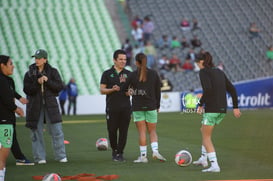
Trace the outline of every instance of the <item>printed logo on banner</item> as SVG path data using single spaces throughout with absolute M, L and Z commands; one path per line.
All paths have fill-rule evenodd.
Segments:
M 172 102 L 168 94 L 166 93 L 165 92 L 162 96 L 161 102 L 160 105 L 161 108 L 166 109 L 170 108 L 172 104 Z
M 237 91 L 239 108 L 266 108 L 273 107 L 273 77 L 268 77 L 270 78 L 265 78 L 257 80 L 253 80 L 249 81 L 241 82 L 235 85 L 235 87 Z M 228 95 L 227 99 L 227 103 L 229 108 L 232 108 L 232 98 Z
M 189 92 L 185 93 L 182 93 L 181 96 L 181 111 L 184 113 L 196 113 L 196 109 L 200 99 L 202 95 L 201 93 L 197 94 L 193 92 Z
M 252 80 L 241 82 L 238 83 L 234 85 L 237 91 L 238 100 L 238 104 L 239 108 L 268 108 L 273 107 L 273 77 L 268 77 L 270 78 L 265 78 L 256 80 Z M 196 112 L 196 110 L 191 110 L 187 109 L 187 104 L 186 97 L 188 93 L 183 92 L 180 94 L 181 102 L 181 108 L 180 106 L 181 111 L 187 113 Z M 232 100 L 231 96 L 227 93 L 227 105 L 229 109 L 233 108 Z M 197 91 L 195 91 L 195 94 L 200 96 L 198 97 L 201 98 L 201 90 Z M 188 103 L 190 104 L 194 104 L 194 99 Z
M 264 107 L 272 107 L 272 101 L 270 101 L 271 96 L 269 95 L 271 94 L 259 92 L 257 95 L 254 95 L 248 96 L 244 94 L 240 94 L 238 97 L 238 101 L 239 107 L 243 108 L 247 107 L 247 108 Z M 228 102 L 228 107 L 232 107 L 232 99 L 229 95 L 227 98 Z

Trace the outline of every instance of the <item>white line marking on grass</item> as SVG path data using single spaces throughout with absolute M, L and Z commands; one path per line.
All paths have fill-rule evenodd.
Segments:
M 74 120 L 70 121 L 63 121 L 63 124 L 71 124 L 86 123 L 96 123 L 105 122 L 105 120 Z
M 63 121 L 63 124 L 79 124 L 94 123 L 102 123 L 106 121 L 104 120 L 73 120 L 69 121 Z M 16 125 L 25 125 L 25 122 L 17 122 Z

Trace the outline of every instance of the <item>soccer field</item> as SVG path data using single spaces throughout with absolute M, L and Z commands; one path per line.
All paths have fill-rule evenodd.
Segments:
M 159 149 L 161 154 L 167 158 L 167 162 L 163 163 L 152 159 L 150 145 L 148 148 L 148 155 L 149 163 L 136 164 L 132 161 L 137 158 L 139 154 L 138 139 L 137 131 L 133 122 L 130 125 L 127 144 L 124 157 L 128 160 L 124 163 L 114 162 L 111 159 L 111 150 L 105 151 L 97 151 L 95 145 L 96 140 L 101 137 L 107 137 L 106 124 L 104 115 L 64 116 L 64 122 L 63 127 L 66 140 L 71 141 L 66 146 L 69 163 L 59 163 L 54 160 L 52 151 L 50 137 L 46 131 L 45 135 L 47 150 L 47 164 L 43 165 L 27 166 L 16 166 L 14 157 L 10 154 L 7 164 L 6 181 L 31 181 L 33 176 L 42 175 L 53 172 L 61 174 L 61 176 L 70 176 L 82 173 L 96 174 L 96 176 L 111 175 L 119 175 L 119 181 L 179 181 L 222 180 L 273 179 L 273 114 L 271 109 L 262 110 L 242 111 L 242 117 L 238 119 L 234 118 L 231 111 L 229 111 L 223 122 L 215 128 L 213 138 L 217 153 L 219 164 L 221 168 L 221 173 L 201 173 L 202 168 L 192 165 L 185 167 L 180 167 L 175 164 L 174 157 L 177 152 L 182 149 L 186 149 L 191 152 L 194 160 L 198 158 L 200 154 L 201 135 L 199 129 L 201 116 L 196 114 L 184 113 L 159 113 L 159 121 L 157 129 L 159 140 Z M 24 127 L 24 119 L 17 119 L 17 133 L 20 145 L 25 155 L 32 160 L 30 133 L 28 129 Z

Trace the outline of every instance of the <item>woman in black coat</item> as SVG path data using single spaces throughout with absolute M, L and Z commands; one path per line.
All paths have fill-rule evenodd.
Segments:
M 62 129 L 62 120 L 61 115 L 59 110 L 59 106 L 56 98 L 61 90 L 63 89 L 63 84 L 59 72 L 54 68 L 47 62 L 47 54 L 46 50 L 38 49 L 32 57 L 36 58 L 35 59 L 35 63 L 29 66 L 29 69 L 26 73 L 24 77 L 24 91 L 26 94 L 29 101 L 26 107 L 26 126 L 32 130 L 31 134 L 32 140 L 32 149 L 35 163 L 36 162 L 39 164 L 46 164 L 46 154 L 43 136 L 43 123 L 47 123 L 47 128 L 52 138 L 52 143 L 54 152 L 55 160 L 62 162 L 67 162 L 67 160 L 64 142 L 64 135 Z

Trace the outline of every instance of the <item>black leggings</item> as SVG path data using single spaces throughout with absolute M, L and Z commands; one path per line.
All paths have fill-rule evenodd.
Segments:
M 19 145 L 17 138 L 16 129 L 16 127 L 17 126 L 13 125 L 14 129 L 13 136 L 13 141 L 11 149 L 11 151 L 15 159 L 26 159 L 26 158 L 22 152 Z

